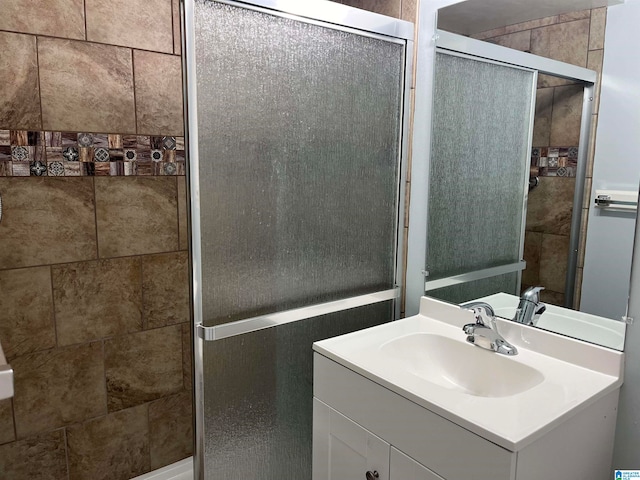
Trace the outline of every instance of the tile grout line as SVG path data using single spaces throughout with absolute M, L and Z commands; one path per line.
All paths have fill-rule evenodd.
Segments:
M 68 434 L 67 430 L 67 426 L 66 425 L 63 429 L 65 448 L 66 465 L 67 469 L 67 480 L 70 480 L 70 470 L 69 455 Z
M 143 253 L 119 256 L 89 259 L 47 264 L 39 264 L 6 268 L 0 268 L 0 272 L 5 271 L 27 269 L 31 268 L 60 266 L 71 265 L 81 263 L 94 262 L 100 260 L 114 260 L 141 257 L 146 257 L 167 254 L 174 254 L 188 252 L 188 249 L 182 249 L 178 250 L 171 250 L 147 253 Z
M 38 90 L 40 113 L 40 130 L 45 132 L 44 125 L 44 120 L 42 102 L 41 74 L 40 70 L 39 59 L 39 36 L 35 35 L 36 55 L 36 67 L 38 78 Z M 42 145 L 45 151 L 44 158 L 46 162 L 46 147 L 47 146 Z M 44 144 L 47 145 L 45 140 Z
M 12 414 L 13 426 L 14 438 L 13 442 L 17 442 L 18 440 L 15 410 L 14 401 L 14 397 L 11 397 L 10 401 L 11 401 Z
M 142 257 L 139 257 L 140 276 L 139 280 L 140 284 L 140 306 L 141 310 L 140 313 L 141 327 L 141 331 L 147 331 L 147 320 L 145 314 L 145 306 L 144 283 L 144 262 Z
M 175 180 L 176 202 L 176 208 L 177 214 L 176 218 L 177 222 L 177 245 L 179 251 L 181 246 L 180 223 L 180 191 L 177 177 Z M 185 191 L 183 192 L 183 196 L 186 195 L 186 177 L 185 179 Z M 186 153 L 185 155 L 185 164 L 186 162 Z M 185 201 L 184 197 L 182 200 Z M 186 171 L 186 164 L 185 169 Z
M 106 354 L 106 338 L 101 338 L 102 350 L 103 372 L 105 399 L 104 403 L 105 411 L 104 416 L 109 415 L 109 411 L 108 398 L 109 394 L 108 390 L 107 377 Z M 99 417 L 94 417 L 97 418 Z
M 137 99 L 136 90 L 135 57 L 135 52 L 133 48 L 130 49 L 131 55 L 132 77 L 132 89 L 134 106 L 134 118 L 136 134 L 138 134 L 138 120 Z
M 86 1 L 88 0 L 83 0 L 83 4 L 84 22 L 84 31 L 85 41 L 88 41 L 88 37 L 87 18 L 87 14 Z
M 53 268 L 52 265 L 48 265 L 49 270 L 51 299 L 52 314 L 54 330 L 55 340 L 55 348 L 60 347 L 58 336 L 57 320 L 56 311 L 55 307 L 56 307 L 55 301 L 54 290 Z M 42 267 L 37 267 L 40 268 Z
M 172 51 L 175 56 L 176 54 L 176 46 L 174 18 L 175 13 L 174 10 L 174 2 L 175 1 L 171 0 L 171 19 L 172 37 L 171 35 L 172 41 Z
M 182 55 L 173 53 L 173 48 L 169 51 L 152 50 L 147 48 L 127 45 L 121 45 L 97 41 L 91 41 L 81 38 L 62 37 L 48 34 L 32 33 L 17 30 L 5 29 L 0 29 L 0 33 L 10 33 L 22 35 L 35 36 L 52 39 L 75 42 L 80 42 L 86 44 L 91 44 L 108 46 L 125 49 L 134 49 L 142 51 L 180 57 Z
M 96 190 L 96 186 L 95 177 L 90 177 L 92 181 L 93 190 L 94 219 L 95 235 L 96 243 L 95 254 L 96 254 L 95 258 L 89 261 L 97 261 L 101 260 L 99 250 L 98 222 L 97 210 L 98 210 Z M 78 263 L 76 262 L 69 262 L 72 263 Z

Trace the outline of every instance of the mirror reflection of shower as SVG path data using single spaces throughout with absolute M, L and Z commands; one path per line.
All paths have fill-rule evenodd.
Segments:
M 524 255 L 527 266 L 523 272 L 521 290 L 537 285 L 545 286 L 542 296 L 545 303 L 579 309 L 580 297 L 588 205 L 591 182 L 589 168 L 585 184 L 586 200 L 582 212 L 574 212 L 582 217 L 581 240 L 579 249 L 572 302 L 566 279 L 570 248 L 570 238 L 576 180 L 584 86 L 581 82 L 540 74 L 538 80 L 533 139 L 532 144 Z M 597 38 L 590 38 L 591 22 L 598 22 L 603 9 L 593 9 L 552 16 L 473 34 L 469 37 L 600 71 L 602 66 L 603 46 Z M 597 103 L 592 113 L 597 114 Z

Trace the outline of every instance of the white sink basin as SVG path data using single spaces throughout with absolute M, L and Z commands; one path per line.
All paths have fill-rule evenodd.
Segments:
M 534 387 L 544 380 L 543 375 L 537 370 L 527 365 L 511 361 L 508 357 L 484 350 L 441 335 L 426 333 L 415 333 L 391 340 L 380 347 L 380 353 L 401 368 L 417 377 L 418 381 L 423 380 L 445 388 L 452 389 L 470 395 L 482 397 L 502 397 L 515 395 Z M 487 377 L 488 372 L 494 372 L 490 379 Z
M 502 355 L 468 343 L 462 326 L 475 320 L 471 312 L 438 300 L 422 297 L 419 315 L 315 343 L 313 348 L 318 353 L 360 374 L 423 407 L 511 451 L 518 451 L 586 407 L 619 388 L 622 383 L 623 353 L 506 320 L 497 319 L 498 330 L 503 337 L 519 350 L 516 356 Z
M 597 316 L 565 308 L 547 304 L 545 312 L 541 315 L 535 325 L 540 328 L 618 350 L 623 350 L 626 326 L 623 322 Z M 498 293 L 481 299 L 494 307 L 496 315 L 509 319 L 513 318 L 519 301 L 518 297 L 504 293 Z
M 1 344 L 0 346 L 0 400 L 9 398 L 13 397 L 14 393 L 13 380 L 13 371 L 9 365 L 8 366 Z

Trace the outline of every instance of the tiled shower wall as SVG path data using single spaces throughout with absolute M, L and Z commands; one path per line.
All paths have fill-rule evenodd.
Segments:
M 182 105 L 182 84 L 177 0 L 14 0 L 3 2 L 0 17 L 0 194 L 4 203 L 0 230 L 0 341 L 15 373 L 15 398 L 0 401 L 0 477 L 10 479 L 126 479 L 189 456 L 192 450 L 191 357 Z
M 0 190 L 4 203 L 4 217 L 0 223 L 0 340 L 14 370 L 16 393 L 13 400 L 0 401 L 0 477 L 13 479 L 126 479 L 186 457 L 192 450 L 191 361 L 185 185 L 180 154 L 183 133 L 178 0 L 14 0 L 3 3 L 0 20 L 0 131 L 2 163 Z M 416 0 L 346 0 L 340 3 L 411 21 L 416 20 Z
M 529 193 L 524 258 L 528 265 L 522 276 L 523 289 L 531 285 L 542 285 L 547 288 L 543 293 L 543 301 L 563 306 L 565 293 L 565 279 L 569 248 L 569 240 L 575 182 L 575 162 L 572 158 L 579 141 L 583 95 L 583 87 L 565 80 L 541 75 L 538 84 L 532 155 L 532 175 L 539 174 L 539 185 Z M 473 36 L 473 37 L 601 72 L 602 67 L 606 18 L 606 7 L 563 14 L 501 28 Z M 590 155 L 588 160 L 577 276 L 575 306 L 579 305 L 579 295 L 581 287 L 592 171 L 595 136 L 597 124 L 599 99 L 599 81 L 592 114 Z

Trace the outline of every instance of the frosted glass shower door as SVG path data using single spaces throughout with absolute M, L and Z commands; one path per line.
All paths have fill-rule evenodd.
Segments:
M 534 71 L 439 51 L 436 55 L 432 139 L 428 194 L 427 270 L 426 289 L 428 295 L 457 303 L 501 291 L 514 294 L 519 290 L 521 262 L 523 252 L 524 218 L 529 171 L 529 157 L 533 120 L 532 115 L 537 75 Z
M 392 320 L 397 312 L 399 220 L 403 183 L 402 163 L 407 61 L 410 57 L 412 25 L 333 4 L 311 1 L 286 3 L 305 14 L 337 12 L 336 21 L 363 18 L 394 27 L 386 34 L 339 26 L 272 10 L 283 2 L 260 0 L 261 7 L 216 1 L 192 0 L 185 3 L 189 92 L 189 137 L 196 366 L 196 477 L 216 480 L 243 479 L 311 479 L 312 401 L 312 342 Z

